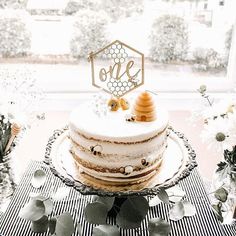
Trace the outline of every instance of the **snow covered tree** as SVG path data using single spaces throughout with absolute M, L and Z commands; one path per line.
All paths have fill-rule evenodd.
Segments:
M 27 22 L 29 18 L 28 14 L 24 11 L 18 10 L 1 10 L 0 13 L 0 56 L 3 57 L 13 57 L 24 56 L 29 53 L 31 46 L 31 36 L 28 30 L 27 29 L 26 22 Z
M 81 10 L 88 9 L 92 10 L 97 9 L 99 9 L 99 4 L 101 4 L 100 0 L 70 0 L 67 4 L 67 5 L 64 11 L 66 15 L 73 15 L 79 11 Z
M 0 8 L 11 8 L 15 9 L 20 8 L 24 8 L 26 6 L 27 2 L 27 0 L 0 0 Z
M 150 56 L 153 60 L 158 62 L 167 63 L 172 61 L 185 60 L 187 55 L 188 47 L 188 29 L 186 24 L 183 18 L 177 16 L 171 15 L 165 15 L 156 19 L 153 24 L 151 33 L 150 38 L 150 42 L 151 46 L 150 51 Z
M 143 10 L 143 0 L 134 0 L 136 1 L 124 0 L 120 1 L 114 0 L 70 0 L 67 5 L 64 12 L 68 15 L 72 15 L 84 9 L 87 9 L 97 11 L 97 9 L 101 9 L 108 14 L 113 21 L 117 21 L 119 19 L 124 17 L 128 17 L 136 13 L 136 14 L 140 14 Z
M 95 51 L 100 48 L 107 44 L 106 27 L 106 26 L 110 19 L 109 18 L 104 11 L 97 11 L 97 12 L 89 10 L 84 10 L 79 12 L 78 12 L 75 18 L 76 20 L 74 24 L 74 31 L 70 45 L 72 55 L 77 58 L 84 57 L 88 57 L 88 55 L 91 51 Z
M 206 71 L 210 69 L 219 69 L 224 67 L 224 62 L 222 57 L 218 52 L 211 48 L 203 48 L 199 47 L 201 48 L 197 48 L 193 51 L 194 65 L 194 69 L 199 70 Z
M 134 0 L 136 1 L 124 0 L 120 1 L 114 0 L 103 0 L 101 4 L 101 9 L 102 9 L 107 12 L 108 16 L 109 15 L 113 21 L 117 21 L 119 19 L 126 17 L 128 17 L 136 13 L 140 14 L 141 13 L 143 12 L 143 0 Z

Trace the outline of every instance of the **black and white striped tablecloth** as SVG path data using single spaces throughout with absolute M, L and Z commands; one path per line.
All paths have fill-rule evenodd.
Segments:
M 183 180 L 179 183 L 180 187 L 186 192 L 187 198 L 190 201 L 197 207 L 197 214 L 193 217 L 186 217 L 181 220 L 176 222 L 170 220 L 171 226 L 171 236 L 221 236 L 236 236 L 236 226 L 222 226 L 217 220 L 209 205 L 209 201 L 201 179 L 196 168 L 190 176 Z M 39 168 L 43 168 L 46 170 L 48 178 L 46 183 L 40 191 L 38 189 L 37 191 L 48 195 L 51 192 L 64 185 L 61 180 L 55 177 L 43 163 L 36 162 L 32 162 L 22 179 L 12 198 L 10 205 L 1 219 L 0 226 L 0 236 L 46 236 L 50 235 L 49 233 L 39 234 L 33 233 L 30 228 L 30 222 L 24 220 L 19 218 L 18 214 L 20 210 L 29 200 L 29 192 L 36 192 L 36 190 L 30 184 L 34 171 Z M 92 230 L 93 226 L 85 221 L 83 215 L 83 210 L 87 203 L 91 201 L 91 196 L 84 196 L 72 189 L 66 199 L 56 203 L 53 211 L 53 215 L 58 215 L 64 212 L 70 212 L 73 216 L 74 222 L 82 224 L 82 236 L 88 236 L 92 235 Z M 169 221 L 168 216 L 169 206 L 165 204 L 161 204 L 150 209 L 148 216 L 149 218 L 160 217 Z M 139 230 L 121 230 L 119 235 L 136 236 L 143 235 L 148 236 L 147 227 L 147 222 L 144 221 Z M 78 236 L 77 228 L 73 236 Z M 111 218 L 111 223 L 113 223 Z

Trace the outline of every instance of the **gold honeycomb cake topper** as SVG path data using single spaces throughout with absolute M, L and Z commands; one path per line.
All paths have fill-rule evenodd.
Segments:
M 92 84 L 96 87 L 102 89 L 107 92 L 118 98 L 124 95 L 138 87 L 144 84 L 144 54 L 122 42 L 118 40 L 116 40 L 103 48 L 94 53 L 95 52 L 91 52 L 89 56 L 89 61 L 91 62 L 92 80 Z M 101 58 L 103 59 L 101 62 Z

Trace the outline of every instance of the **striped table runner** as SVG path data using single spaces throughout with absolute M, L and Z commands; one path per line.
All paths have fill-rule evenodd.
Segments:
M 47 196 L 59 187 L 64 186 L 61 180 L 55 177 L 44 163 L 38 162 L 32 162 L 23 177 L 18 187 L 15 192 L 11 202 L 7 210 L 1 219 L 0 226 L 0 236 L 33 236 L 37 235 L 42 236 L 46 236 L 50 235 L 49 232 L 41 234 L 33 233 L 30 228 L 30 222 L 24 220 L 19 218 L 18 214 L 20 210 L 29 200 L 29 192 L 39 192 L 43 193 Z M 197 214 L 193 217 L 186 217 L 181 220 L 176 222 L 170 220 L 171 226 L 171 231 L 170 236 L 222 236 L 236 236 L 236 226 L 222 226 L 217 220 L 209 205 L 209 201 L 201 179 L 196 168 L 190 176 L 180 182 L 179 185 L 186 193 L 186 199 L 193 203 L 197 209 Z M 75 225 L 79 222 L 82 226 L 82 236 L 88 236 L 92 235 L 93 226 L 85 221 L 83 215 L 83 210 L 87 203 L 91 201 L 91 196 L 84 196 L 71 188 L 70 195 L 60 202 L 56 202 L 54 206 L 53 215 L 58 215 L 64 212 L 70 212 L 73 216 Z M 40 191 L 33 188 L 30 183 L 35 170 L 40 168 L 43 168 L 47 173 L 47 181 Z M 159 205 L 150 209 L 147 218 L 160 217 L 168 221 L 169 206 L 165 204 L 159 204 Z M 135 236 L 148 236 L 147 227 L 147 222 L 145 219 L 140 228 L 135 230 L 120 230 L 120 235 Z M 79 236 L 77 228 L 73 236 Z M 111 224 L 114 223 L 113 219 L 109 219 Z

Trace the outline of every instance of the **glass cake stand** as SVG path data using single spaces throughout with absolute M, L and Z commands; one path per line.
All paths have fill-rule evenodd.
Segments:
M 70 141 L 68 137 L 68 127 L 67 127 L 54 131 L 53 135 L 49 139 L 46 148 L 45 158 L 44 162 L 49 165 L 50 169 L 54 175 L 58 177 L 68 186 L 72 187 L 76 190 L 85 195 L 96 195 L 106 197 L 120 197 L 139 196 L 156 195 L 160 190 L 160 188 L 168 188 L 176 185 L 179 181 L 188 176 L 197 165 L 195 158 L 196 158 L 195 152 L 187 140 L 182 133 L 176 132 L 173 128 L 169 127 L 170 134 L 167 140 L 168 146 L 164 154 L 161 168 L 153 178 L 151 182 L 147 186 L 140 190 L 112 191 L 91 187 L 86 185 L 81 182 L 78 166 L 76 165 L 70 152 Z

